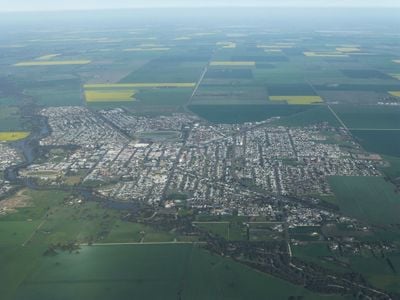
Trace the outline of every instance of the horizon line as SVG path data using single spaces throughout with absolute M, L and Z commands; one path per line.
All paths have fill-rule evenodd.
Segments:
M 349 5 L 331 5 L 333 4 L 321 5 L 269 5 L 221 5 L 193 5 L 189 6 L 177 5 L 176 6 L 172 5 L 166 6 L 167 5 L 149 6 L 133 6 L 113 8 L 102 7 L 98 8 L 80 8 L 56 9 L 52 8 L 48 9 L 21 9 L 0 10 L 0 13 L 33 13 L 56 12 L 68 12 L 111 11 L 129 10 L 142 9 L 150 9 L 148 10 L 157 9 L 197 9 L 201 8 L 205 9 L 226 8 L 230 9 L 239 8 L 266 8 L 297 9 L 301 8 L 316 9 L 330 9 L 334 8 L 339 9 L 351 9 L 355 8 L 368 9 L 400 9 L 400 4 L 396 5 Z

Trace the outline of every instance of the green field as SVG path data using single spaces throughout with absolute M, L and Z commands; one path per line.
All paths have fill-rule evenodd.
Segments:
M 294 115 L 294 114 L 307 111 L 309 109 L 313 108 L 313 106 L 295 105 L 288 105 L 285 104 L 281 105 L 190 105 L 189 109 L 203 118 L 214 123 L 238 123 L 260 121 L 273 117 Z
M 312 242 L 302 245 L 295 245 L 291 246 L 293 256 L 297 257 L 301 259 L 321 266 L 338 272 L 346 272 L 350 271 L 330 260 L 334 254 L 329 250 L 327 243 L 323 242 Z
M 15 299 L 71 299 L 75 298 L 96 299 L 246 299 L 250 297 L 254 299 L 272 299 L 286 299 L 291 296 L 301 296 L 305 299 L 336 299 L 336 297 L 325 297 L 311 293 L 300 287 L 289 284 L 283 281 L 255 271 L 226 259 L 212 255 L 192 245 L 123 245 L 119 246 L 83 246 L 78 253 L 61 253 L 55 256 L 39 258 L 37 265 L 29 272 L 17 289 Z
M 365 256 L 361 256 L 351 257 L 350 260 L 351 268 L 356 271 L 362 273 L 367 279 L 370 282 L 376 286 L 389 291 L 396 292 L 400 292 L 400 279 L 397 273 L 400 267 L 400 253 L 393 253 L 383 258 L 381 257 Z M 394 271 L 389 265 L 386 259 L 390 260 L 394 268 Z
M 400 129 L 400 107 L 393 107 L 381 105 L 332 105 L 331 107 L 342 120 L 348 128 L 353 129 Z
M 396 187 L 390 183 L 385 181 L 382 177 L 348 177 L 334 176 L 329 178 L 329 182 L 336 196 L 338 205 L 343 213 L 349 216 L 357 218 L 361 220 L 375 224 L 385 224 L 398 223 L 398 217 L 400 213 L 400 193 L 395 191 Z
M 81 90 L 80 81 L 75 79 L 69 79 L 65 80 L 55 80 L 35 81 L 28 83 L 24 83 L 25 88 L 24 92 L 27 96 L 31 96 L 37 104 L 47 106 L 61 106 L 76 105 L 80 105 L 84 103 L 83 98 L 81 95 Z
M 400 157 L 400 130 L 352 130 L 351 133 L 356 139 L 367 151 L 396 157 Z
M 327 122 L 331 126 L 337 127 L 341 126 L 339 122 L 328 108 L 327 106 L 323 105 L 317 105 L 312 107 L 312 109 L 301 111 L 297 113 L 282 117 L 282 118 L 274 123 L 274 124 L 286 126 L 307 126 L 315 124 Z
M 18 108 L 10 106 L 6 106 L 0 105 L 0 132 L 14 131 L 18 131 L 24 128 L 23 127 L 23 126 L 19 110 Z
M 193 244 L 174 244 L 172 240 L 180 238 L 173 234 L 160 231 L 144 225 L 122 221 L 119 212 L 105 209 L 96 203 L 76 203 L 69 193 L 25 190 L 18 194 L 25 201 L 25 207 L 17 208 L 16 212 L 0 217 L 0 263 L 2 267 L 0 291 L 3 299 L 70 299 L 74 298 L 97 299 L 176 299 L 180 297 L 184 299 L 246 299 L 250 294 L 253 299 L 265 299 L 266 294 L 272 299 L 286 299 L 290 296 L 302 296 L 306 299 L 341 299 L 337 297 L 324 297 L 311 293 L 303 288 L 259 272 L 225 258 L 211 254 Z M 80 248 L 71 252 L 59 250 L 50 255 L 43 255 L 50 244 L 65 243 L 71 241 L 85 243 Z M 87 246 L 87 240 L 93 240 L 100 245 Z M 138 243 L 141 242 L 156 244 L 111 244 L 114 243 Z

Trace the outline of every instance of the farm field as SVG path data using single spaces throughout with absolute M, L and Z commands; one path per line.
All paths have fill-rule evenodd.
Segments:
M 84 85 L 85 90 L 86 89 L 99 88 L 99 89 L 104 88 L 106 89 L 111 88 L 188 88 L 195 87 L 195 83 L 117 83 L 115 84 L 88 84 Z
M 400 129 L 400 107 L 394 107 L 379 105 L 366 105 L 362 106 L 358 105 L 332 105 L 331 107 L 345 124 L 349 128 L 352 130 L 363 129 L 363 130 L 386 129 Z
M 135 93 L 135 91 L 131 90 L 132 91 L 126 90 L 127 91 L 121 90 L 116 91 L 110 90 L 86 90 L 85 93 L 85 98 L 87 102 L 115 102 L 134 101 L 133 97 Z
M 302 288 L 254 271 L 244 266 L 226 259 L 211 255 L 203 250 L 191 245 L 118 245 L 114 246 L 84 246 L 75 253 L 61 253 L 55 256 L 39 258 L 38 264 L 22 282 L 17 289 L 15 299 L 24 299 L 29 295 L 30 299 L 70 299 L 78 295 L 91 299 L 108 299 L 112 298 L 127 299 L 134 297 L 152 299 L 176 299 L 179 295 L 183 298 L 194 299 L 243 299 L 244 295 L 252 294 L 252 299 L 264 299 L 267 292 L 271 297 L 285 299 L 292 295 L 301 296 L 305 299 L 336 299 L 336 297 L 324 297 L 308 292 Z M 117 272 L 109 272 L 110 268 L 119 270 Z
M 400 130 L 396 129 L 397 130 L 352 130 L 351 133 L 362 146 L 367 150 L 371 152 L 391 156 L 400 157 Z
M 29 136 L 30 133 L 29 132 L 17 131 L 15 132 L 0 132 L 0 141 L 15 141 L 23 139 Z
M 378 287 L 385 289 L 389 291 L 398 292 L 400 280 L 396 272 L 400 267 L 400 253 L 393 253 L 384 258 L 374 257 L 371 255 L 367 255 L 351 257 L 349 258 L 352 269 L 363 274 L 367 279 L 368 281 L 372 283 Z M 388 259 L 391 263 L 394 269 L 392 269 L 388 263 Z
M 396 97 L 400 97 L 400 91 L 390 91 L 389 93 L 394 96 Z
M 189 109 L 203 118 L 215 123 L 240 123 L 254 121 L 261 121 L 271 117 L 284 116 L 288 116 L 305 111 L 312 108 L 312 106 L 298 105 L 291 105 L 289 106 L 285 104 L 281 105 L 275 105 L 190 105 Z
M 68 193 L 52 192 L 37 192 L 26 189 L 23 193 L 25 204 L 16 211 L 5 216 L 0 216 L 0 247 L 2 270 L 0 277 L 3 283 L 0 287 L 3 299 L 33 299 L 68 299 L 72 297 L 84 295 L 88 298 L 107 299 L 116 297 L 120 299 L 131 299 L 132 295 L 139 298 L 148 297 L 152 299 L 176 299 L 177 295 L 193 299 L 242 299 L 244 295 L 251 293 L 255 299 L 264 299 L 265 293 L 284 299 L 292 295 L 302 296 L 306 299 L 341 299 L 334 296 L 321 296 L 310 292 L 299 286 L 292 285 L 281 280 L 258 272 L 228 259 L 213 255 L 192 244 L 163 244 L 163 242 L 173 242 L 174 238 L 171 234 L 160 232 L 143 225 L 117 220 L 118 213 L 104 209 L 95 203 L 78 204 Z M 49 245 L 75 240 L 82 242 L 95 238 L 105 230 L 110 233 L 92 246 L 83 246 L 72 252 L 57 250 L 57 255 L 43 255 Z M 147 244 L 118 245 L 112 243 L 140 243 L 155 243 Z M 110 272 L 110 268 L 117 268 L 119 272 Z M 204 276 L 212 271 L 213 276 Z
M 292 105 L 308 105 L 312 104 L 321 103 L 323 102 L 322 98 L 318 96 L 271 96 L 268 98 L 272 101 L 284 101 Z
M 216 66 L 233 67 L 249 67 L 254 66 L 257 64 L 253 61 L 212 61 L 211 63 L 210 61 L 210 66 Z
M 3 132 L 22 131 L 23 127 L 23 126 L 19 109 L 17 107 L 13 106 L 0 105 L 0 132 Z
M 339 127 L 341 125 L 326 105 L 314 105 L 312 106 L 306 106 L 308 109 L 291 114 L 282 117 L 278 120 L 274 122 L 274 124 L 286 126 L 307 126 L 315 124 L 319 124 L 325 122 L 334 127 Z
M 24 67 L 43 66 L 53 66 L 72 65 L 83 65 L 88 64 L 92 61 L 88 60 L 73 60 L 57 61 L 53 60 L 55 61 L 33 61 L 21 62 L 14 65 L 17 67 Z
M 386 181 L 381 177 L 344 177 L 335 176 L 328 178 L 331 185 L 341 211 L 346 214 L 374 224 L 389 224 L 397 222 L 400 211 L 400 194 L 394 190 L 397 188 L 391 183 Z

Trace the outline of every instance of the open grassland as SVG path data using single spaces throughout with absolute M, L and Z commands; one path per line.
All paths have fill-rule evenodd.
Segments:
M 396 106 L 374 105 L 331 105 L 331 107 L 339 117 L 346 125 L 349 129 L 372 129 L 400 129 L 400 107 Z
M 323 105 L 315 105 L 311 106 L 301 106 L 307 108 L 312 108 L 302 111 L 296 113 L 281 117 L 280 119 L 273 123 L 277 125 L 290 126 L 309 126 L 314 124 L 318 124 L 326 122 L 332 126 L 337 127 L 341 125 L 332 113 L 327 106 Z
M 106 88 L 104 89 L 111 88 L 190 88 L 195 87 L 196 83 L 116 83 L 114 84 L 85 84 L 84 87 L 86 89 L 99 89 Z
M 329 182 L 332 187 L 333 191 L 336 196 L 338 205 L 343 213 L 355 218 L 376 224 L 386 224 L 397 223 L 400 212 L 400 194 L 394 190 L 397 188 L 391 183 L 386 181 L 381 177 L 354 177 L 334 176 L 329 178 Z
M 348 57 L 348 55 L 342 52 L 319 52 L 307 51 L 303 53 L 303 54 L 308 57 Z
M 249 67 L 257 65 L 255 61 L 212 61 L 211 63 L 210 61 L 210 66 L 216 66 L 233 67 Z
M 195 245 L 188 243 L 174 243 L 174 239 L 180 240 L 174 233 L 156 230 L 145 225 L 122 221 L 121 217 L 126 213 L 106 209 L 97 203 L 88 202 L 78 203 L 69 193 L 25 190 L 24 195 L 26 199 L 26 206 L 18 208 L 15 212 L 0 217 L 0 263 L 2 267 L 0 291 L 3 299 L 82 299 L 176 299 L 180 297 L 184 299 L 245 299 L 250 294 L 252 299 L 265 299 L 266 293 L 274 299 L 287 299 L 291 296 L 300 297 L 304 299 L 341 299 L 335 296 L 324 296 L 312 293 L 303 288 L 254 270 L 226 258 L 211 254 Z M 88 241 L 94 241 L 93 246 L 82 246 L 73 252 L 58 250 L 50 255 L 44 255 L 50 244 L 67 243 L 71 241 L 87 245 Z
M 23 139 L 29 136 L 30 133 L 29 132 L 21 131 L 17 131 L 15 132 L 0 132 L 0 141 L 14 141 Z
M 0 105 L 0 132 L 21 131 L 22 131 L 23 127 L 23 126 L 19 109 L 16 107 L 5 105 Z
M 189 109 L 203 118 L 214 123 L 226 123 L 230 124 L 248 122 L 261 121 L 272 117 L 293 115 L 315 107 L 316 106 L 278 104 L 274 105 L 224 105 L 190 105 Z
M 136 100 L 133 97 L 135 93 L 135 91 L 129 90 L 88 90 L 86 91 L 85 92 L 85 98 L 87 102 L 119 102 L 132 101 Z
M 48 60 L 52 59 L 61 55 L 62 54 L 47 54 L 49 55 L 44 55 L 37 58 L 35 59 L 38 60 Z
M 15 64 L 14 65 L 14 66 L 19 67 L 41 66 L 52 66 L 71 65 L 83 65 L 91 63 L 91 61 L 89 60 L 67 60 L 63 61 L 30 61 L 22 62 Z
M 55 256 L 49 256 L 38 259 L 37 265 L 18 287 L 14 299 L 29 299 L 34 300 L 83 298 L 88 299 L 179 299 L 246 299 L 250 294 L 252 299 L 265 299 L 265 294 L 274 299 L 287 299 L 291 296 L 307 299 L 340 299 L 334 296 L 323 296 L 309 292 L 302 287 L 293 285 L 276 278 L 255 271 L 243 265 L 234 262 L 228 259 L 213 255 L 197 247 L 190 245 L 116 245 L 112 246 L 84 246 L 76 253 L 61 253 Z M 110 270 L 119 270 L 111 273 Z
M 369 282 L 371 282 L 375 286 L 384 289 L 388 291 L 399 292 L 400 290 L 400 278 L 398 274 L 398 270 L 400 269 L 400 253 L 390 253 L 383 257 L 379 256 L 374 256 L 370 254 L 350 257 L 350 264 L 352 269 L 363 274 Z M 388 262 L 389 260 L 392 265 L 391 268 Z
M 400 182 L 400 157 L 386 156 L 384 156 L 385 161 L 389 163 L 390 164 L 386 166 L 382 169 L 386 176 L 387 176 L 393 181 L 395 181 Z
M 400 97 L 400 91 L 390 91 L 389 94 L 394 95 L 392 96 Z
M 272 101 L 285 101 L 289 104 L 300 105 L 307 105 L 311 104 L 322 103 L 323 101 L 321 97 L 317 96 L 271 96 L 268 98 Z
M 396 129 L 394 130 L 351 130 L 352 134 L 356 139 L 367 151 L 382 154 L 396 157 L 400 157 L 400 129 Z

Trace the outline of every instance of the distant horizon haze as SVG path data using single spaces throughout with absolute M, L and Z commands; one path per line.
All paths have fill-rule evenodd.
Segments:
M 116 9 L 139 8 L 176 8 L 180 7 L 184 8 L 209 7 L 301 7 L 329 8 L 334 7 L 363 7 L 367 8 L 380 7 L 393 7 L 400 8 L 400 1 L 392 0 L 382 0 L 378 2 L 370 0 L 312 0 L 285 0 L 281 1 L 271 0 L 251 0 L 247 1 L 239 0 L 218 0 L 214 1 L 210 0 L 197 1 L 191 0 L 153 0 L 141 1 L 117 0 L 112 2 L 104 0 L 74 0 L 64 1 L 42 0 L 33 1 L 29 0 L 15 0 L 11 2 L 6 0 L 0 0 L 0 12 L 48 11 L 86 10 L 103 10 Z

